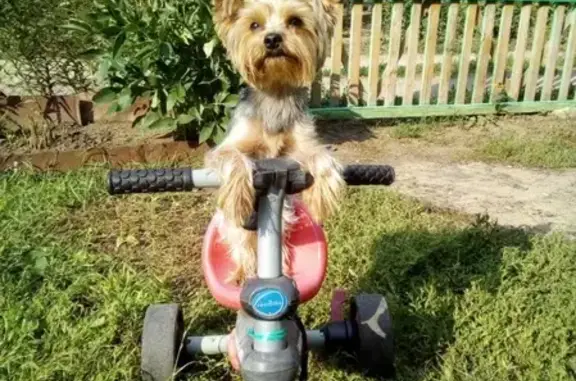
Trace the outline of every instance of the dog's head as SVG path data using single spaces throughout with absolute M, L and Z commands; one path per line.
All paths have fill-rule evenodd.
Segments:
M 215 8 L 214 19 L 217 33 L 227 51 L 232 62 L 247 83 L 256 88 L 268 92 L 277 92 L 289 88 L 308 86 L 312 83 L 318 71 L 324 63 L 338 10 L 336 6 L 339 0 L 215 0 Z

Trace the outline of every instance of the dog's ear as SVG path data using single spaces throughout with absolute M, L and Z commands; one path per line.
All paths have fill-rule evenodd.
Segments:
M 338 5 L 342 3 L 342 0 L 316 0 L 321 7 L 321 15 L 323 23 L 329 35 L 331 35 L 334 27 L 339 16 L 339 13 L 343 10 Z
M 244 4 L 244 0 L 213 0 L 214 14 L 213 18 L 216 29 L 219 36 L 221 40 L 224 40 L 224 36 L 226 35 L 232 24 L 236 21 L 238 12 Z
M 216 16 L 217 15 L 223 19 L 234 17 L 237 13 L 240 8 L 244 5 L 244 0 L 214 0 L 213 4 L 214 6 Z
M 342 0 L 322 0 L 322 4 L 327 16 L 329 19 L 330 26 L 333 27 L 335 24 L 340 12 L 341 12 L 341 7 L 337 6 L 342 3 Z

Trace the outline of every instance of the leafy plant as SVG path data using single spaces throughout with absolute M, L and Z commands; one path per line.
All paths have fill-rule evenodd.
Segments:
M 86 53 L 99 57 L 99 75 L 107 84 L 94 97 L 95 102 L 111 103 L 109 113 L 125 111 L 140 97 L 150 100 L 148 112 L 135 120 L 134 125 L 141 128 L 148 128 L 166 131 L 179 131 L 191 132 L 199 137 L 200 142 L 211 141 L 218 142 L 223 138 L 230 110 L 237 102 L 238 96 L 239 79 L 226 58 L 225 51 L 215 36 L 209 0 L 94 0 L 94 9 L 85 18 L 72 20 L 67 27 L 96 37 L 99 45 Z
M 92 87 L 90 63 L 78 56 L 90 42 L 90 35 L 80 38 L 74 37 L 70 31 L 61 27 L 73 15 L 81 12 L 89 7 L 89 0 L 6 0 L 0 2 L 0 61 L 2 61 L 3 77 L 10 79 L 11 85 L 24 92 L 47 97 L 51 97 L 62 91 L 86 91 Z

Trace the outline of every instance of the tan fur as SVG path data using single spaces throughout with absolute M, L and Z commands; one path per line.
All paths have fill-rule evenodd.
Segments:
M 240 284 L 247 278 L 252 277 L 256 274 L 257 252 L 257 233 L 255 232 L 246 230 L 233 224 L 227 224 L 223 239 L 226 244 L 230 247 L 230 254 L 234 263 L 238 265 L 233 272 L 227 277 L 227 282 Z M 282 248 L 283 254 L 283 272 L 287 275 L 291 275 L 290 265 L 291 261 L 288 243 L 290 227 L 295 221 L 293 215 L 289 212 L 285 212 L 283 219 L 283 232 L 284 244 Z
M 343 187 L 345 183 L 341 175 L 342 169 L 341 165 L 332 157 L 326 149 L 318 144 L 314 131 L 309 125 L 300 125 L 294 130 L 300 133 L 295 134 L 297 150 L 292 155 L 293 158 L 301 163 L 303 167 L 309 171 L 314 178 L 314 185 L 302 193 L 302 197 L 304 202 L 307 206 L 313 218 L 320 222 L 325 220 L 337 210 Z
M 217 32 L 227 50 L 231 60 L 246 82 L 257 91 L 257 98 L 250 101 L 247 111 L 235 116 L 230 133 L 222 143 L 207 155 L 206 164 L 219 174 L 222 185 L 218 192 L 217 204 L 227 222 L 224 240 L 229 247 L 232 258 L 238 267 L 230 276 L 229 281 L 240 282 L 256 274 L 256 233 L 243 229 L 242 225 L 254 210 L 255 193 L 252 187 L 252 160 L 265 158 L 290 157 L 297 161 L 314 176 L 314 184 L 301 195 L 311 214 L 318 222 L 322 222 L 337 209 L 343 183 L 340 166 L 318 142 L 313 122 L 299 108 L 295 89 L 309 86 L 325 60 L 336 15 L 335 0 L 215 0 L 215 21 Z M 289 273 L 290 258 L 287 244 L 290 227 L 295 222 L 289 198 L 283 215 L 284 253 L 284 272 Z M 268 54 L 263 43 L 266 33 L 279 33 L 282 37 L 282 55 L 274 56 Z

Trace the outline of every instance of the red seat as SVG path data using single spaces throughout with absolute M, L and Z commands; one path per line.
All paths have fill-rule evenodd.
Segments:
M 317 294 L 321 287 L 325 277 L 327 260 L 327 246 L 325 236 L 322 228 L 314 222 L 302 203 L 295 201 L 295 211 L 297 218 L 297 223 L 292 229 L 289 239 L 291 262 L 290 276 L 294 279 L 300 294 L 300 303 L 307 302 Z M 204 238 L 202 257 L 202 265 L 205 280 L 212 295 L 222 306 L 236 310 L 240 309 L 240 296 L 241 288 L 224 281 L 234 267 L 225 244 L 221 240 L 221 229 L 223 229 L 223 216 L 218 212 L 211 220 Z

